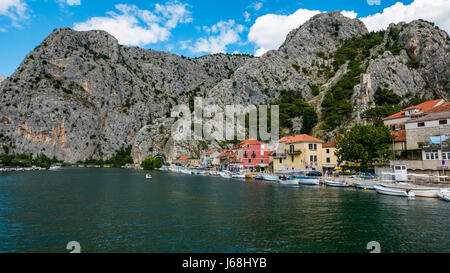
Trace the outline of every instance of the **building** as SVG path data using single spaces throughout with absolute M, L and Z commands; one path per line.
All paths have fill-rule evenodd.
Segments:
M 406 141 L 406 124 L 407 122 L 424 116 L 434 110 L 439 109 L 440 106 L 445 104 L 445 102 L 442 98 L 437 100 L 434 100 L 425 102 L 418 105 L 409 107 L 405 109 L 400 112 L 390 116 L 383 119 L 384 124 L 389 127 L 395 137 L 394 142 L 391 147 L 395 153 L 404 154 L 404 157 L 411 157 L 414 155 L 408 155 Z
M 302 134 L 304 135 L 299 135 L 282 138 L 278 142 L 278 146 L 274 154 L 272 154 L 273 158 L 273 166 L 274 172 L 288 170 L 314 170 L 323 171 L 324 169 L 333 168 L 337 165 L 337 159 L 334 153 L 335 151 L 335 143 L 327 143 L 324 149 L 324 141 L 321 140 L 308 135 Z
M 335 154 L 336 150 L 336 146 L 337 142 L 335 141 L 331 141 L 333 142 L 329 142 L 322 145 L 322 153 L 321 157 L 325 159 L 324 160 L 322 167 L 324 172 L 333 173 L 336 167 L 337 169 L 338 165 L 338 160 Z
M 271 151 L 268 144 L 266 144 L 254 139 L 248 139 L 238 144 L 232 149 L 235 155 L 234 158 L 235 161 L 230 163 L 229 167 L 236 169 L 244 170 L 254 170 L 257 166 L 263 170 L 269 166 L 269 159 Z
M 394 151 L 400 148 L 398 143 L 402 141 L 402 147 L 404 150 L 404 156 L 395 160 L 391 161 L 391 165 L 398 166 L 405 166 L 409 173 L 435 175 L 445 175 L 448 171 L 448 166 L 450 162 L 450 103 L 439 100 L 438 105 L 424 109 L 412 115 L 409 119 L 405 121 L 401 130 L 392 132 L 396 135 L 396 142 L 394 146 Z
M 220 153 L 216 151 L 210 151 L 203 153 L 200 158 L 200 165 L 204 168 L 209 168 L 213 166 L 213 159 L 214 159 L 220 155 Z
M 188 167 L 196 167 L 200 166 L 200 160 L 198 159 L 193 158 L 190 156 L 180 156 L 176 161 L 176 165 Z
M 214 159 L 213 160 L 213 164 L 216 169 L 228 169 L 229 166 L 235 162 L 237 162 L 236 154 L 230 149 L 228 150 L 224 150 L 219 156 Z

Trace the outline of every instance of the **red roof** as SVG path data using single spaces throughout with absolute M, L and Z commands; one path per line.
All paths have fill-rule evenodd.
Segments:
M 246 140 L 238 144 L 237 146 L 240 147 L 244 146 L 248 144 L 259 145 L 263 144 L 263 143 L 255 139 L 249 139 L 247 140 Z
M 178 158 L 178 161 L 182 161 L 190 159 L 190 156 L 182 156 Z
M 291 136 L 285 137 L 279 140 L 278 142 L 281 143 L 286 142 L 284 143 L 289 143 L 308 142 L 316 142 L 323 143 L 325 142 L 321 140 L 305 134 L 303 134 L 301 135 Z
M 447 102 L 440 105 L 430 109 L 428 109 L 422 112 L 425 114 L 441 112 L 446 112 L 450 111 L 450 102 Z
M 395 140 L 397 142 L 402 142 L 406 141 L 406 130 L 402 130 L 398 131 L 395 131 L 390 133 L 396 137 Z
M 202 156 L 211 155 L 217 152 L 218 151 L 210 151 L 203 153 Z
M 331 141 L 333 142 L 329 142 L 322 145 L 323 148 L 333 148 L 335 147 L 337 143 L 336 141 Z
M 428 111 L 436 107 L 440 107 L 435 105 L 437 105 L 443 101 L 443 99 L 437 99 L 439 100 L 428 101 L 418 105 L 409 107 L 400 112 L 385 118 L 382 120 L 389 120 L 394 119 L 401 118 L 405 117 L 405 112 L 409 110 L 416 109 L 420 110 L 419 111 L 417 114 L 425 113 L 425 111 Z
M 227 156 L 227 154 L 231 151 L 229 150 L 224 150 L 224 152 L 219 155 L 218 158 L 222 158 Z

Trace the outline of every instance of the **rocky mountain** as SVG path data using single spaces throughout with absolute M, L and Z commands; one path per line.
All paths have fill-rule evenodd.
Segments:
M 193 108 L 193 97 L 203 96 L 207 103 L 228 104 L 248 104 L 275 103 L 286 94 L 294 94 L 304 101 L 301 107 L 309 105 L 317 114 L 319 122 L 314 124 L 312 134 L 331 139 L 335 132 L 356 122 L 364 121 L 363 113 L 375 106 L 374 97 L 379 88 L 391 90 L 405 102 L 412 98 L 450 97 L 449 75 L 450 46 L 448 34 L 428 22 L 422 20 L 390 26 L 385 32 L 370 34 L 362 22 L 344 17 L 338 12 L 317 15 L 288 35 L 283 45 L 277 50 L 273 50 L 258 58 L 250 56 L 217 54 L 194 59 L 163 52 L 119 45 L 115 38 L 103 31 L 78 32 L 67 28 L 56 30 L 28 55 L 13 75 L 0 84 L 0 145 L 15 153 L 43 154 L 69 162 L 92 158 L 105 160 L 122 148 L 132 146 L 132 158 L 138 163 L 149 156 L 163 156 L 170 161 L 183 154 L 197 154 L 220 144 L 201 141 L 175 142 L 170 135 L 174 119 L 169 117 L 172 107 L 183 102 Z M 301 130 L 306 121 L 300 113 L 287 113 L 294 125 L 283 133 L 292 133 Z
M 2 75 L 0 75 L 0 83 L 6 79 L 6 77 Z

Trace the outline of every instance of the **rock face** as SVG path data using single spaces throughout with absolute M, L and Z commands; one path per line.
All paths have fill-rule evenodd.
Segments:
M 7 146 L 11 152 L 41 154 L 70 162 L 91 158 L 106 159 L 122 148 L 132 145 L 132 156 L 137 164 L 148 156 L 163 156 L 168 162 L 183 154 L 198 154 L 206 148 L 217 147 L 217 143 L 205 143 L 201 141 L 175 142 L 170 134 L 174 119 L 170 118 L 170 112 L 175 105 L 183 103 L 192 106 L 193 98 L 199 96 L 206 98 L 207 103 L 230 104 L 266 104 L 277 100 L 282 90 L 301 91 L 302 96 L 320 112 L 322 98 L 347 70 L 345 64 L 335 73 L 331 74 L 334 53 L 345 41 L 369 33 L 363 23 L 358 20 L 346 18 L 338 12 L 317 15 L 290 33 L 279 50 L 273 50 L 258 58 L 249 56 L 216 54 L 193 59 L 167 53 L 119 45 L 115 38 L 103 31 L 78 32 L 67 28 L 56 30 L 37 48 L 26 56 L 23 62 L 12 76 L 0 83 L 0 147 Z M 352 99 L 354 122 L 363 122 L 359 114 L 373 105 L 373 94 L 378 87 L 389 88 L 401 96 L 419 95 L 431 98 L 437 96 L 450 99 L 449 42 L 448 34 L 425 21 L 415 21 L 409 24 L 391 25 L 386 32 L 385 41 L 367 56 L 365 71 L 361 76 L 361 83 L 355 87 Z M 394 42 L 403 48 L 396 56 L 384 49 L 388 42 Z M 407 63 L 412 57 L 419 62 L 420 66 L 410 67 Z M 318 87 L 319 93 L 314 94 L 312 86 Z M 315 128 L 316 135 L 324 134 Z M 390 33 L 395 30 L 394 39 Z
M 7 78 L 5 76 L 1 75 L 0 76 L 0 85 L 1 83 L 1 82 L 5 80 Z

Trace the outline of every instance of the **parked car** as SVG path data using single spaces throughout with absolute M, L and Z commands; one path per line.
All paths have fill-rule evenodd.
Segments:
M 376 179 L 376 175 L 372 173 L 368 173 L 365 172 L 361 173 L 360 174 L 360 178 L 365 179 Z

